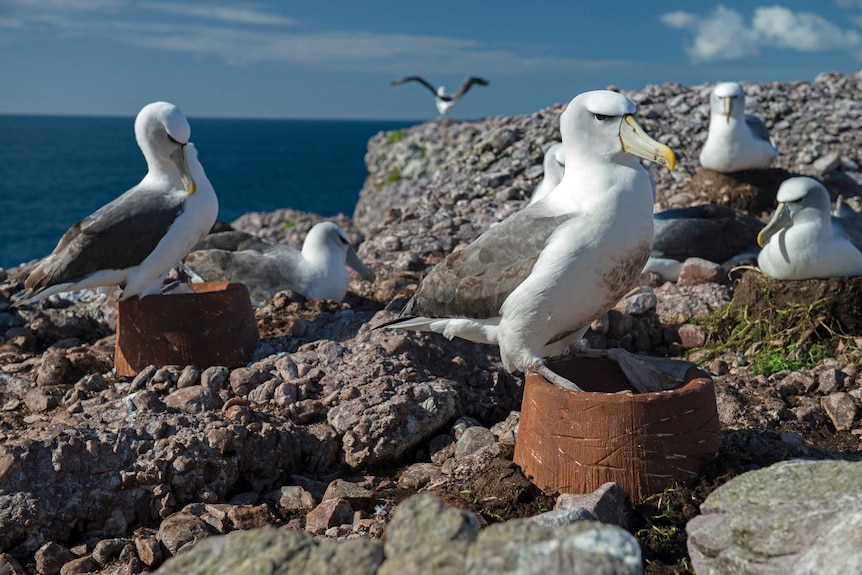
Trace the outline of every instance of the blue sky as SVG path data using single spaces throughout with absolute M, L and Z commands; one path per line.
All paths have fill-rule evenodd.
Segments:
M 582 91 L 616 85 L 627 90 L 669 81 L 690 85 L 718 81 L 812 80 L 821 71 L 853 72 L 862 67 L 862 0 L 783 1 L 778 4 L 731 0 L 719 4 L 693 0 L 587 2 L 583 1 L 437 0 L 430 2 L 367 0 L 262 1 L 128 0 L 0 0 L 0 113 L 134 115 L 146 102 L 166 99 L 179 105 L 190 117 L 231 117 L 421 119 L 437 116 L 430 94 L 416 84 L 389 87 L 390 79 L 416 73 L 453 90 L 467 74 L 489 78 L 489 87 L 475 87 L 450 114 L 454 119 L 528 113 L 569 99 Z

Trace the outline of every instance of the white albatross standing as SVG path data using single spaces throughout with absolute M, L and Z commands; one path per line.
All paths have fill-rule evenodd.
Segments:
M 166 102 L 155 102 L 145 106 L 138 114 L 134 126 L 136 140 L 147 162 L 148 172 L 140 183 L 71 227 L 62 237 L 53 252 L 41 260 L 30 273 L 25 282 L 25 290 L 17 300 L 16 305 L 31 303 L 57 293 L 107 286 L 124 286 L 121 299 L 159 294 L 166 274 L 206 235 L 216 220 L 218 209 L 217 197 L 198 160 L 195 148 L 189 141 L 191 131 L 187 120 L 178 107 Z
M 758 235 L 757 240 L 762 249 L 758 256 L 758 264 L 762 271 L 773 278 L 787 280 L 857 276 L 862 275 L 862 253 L 850 241 L 839 226 L 834 226 L 830 212 L 830 202 L 828 192 L 821 183 L 811 177 L 792 177 L 781 183 L 777 194 L 778 206 L 771 219 Z
M 736 82 L 717 83 L 710 95 L 710 119 L 707 138 L 699 157 L 700 163 L 703 167 L 717 172 L 728 173 L 751 169 L 768 168 L 777 156 L 777 151 L 770 141 L 768 130 L 763 122 L 755 116 L 744 114 L 745 98 L 742 88 Z
M 242 232 L 235 231 L 212 234 L 204 239 L 201 246 L 187 256 L 184 263 L 187 268 L 207 281 L 228 281 L 246 283 L 254 300 L 262 301 L 282 290 L 290 290 L 311 298 L 331 300 L 341 302 L 345 297 L 351 277 L 345 266 L 353 268 L 367 281 L 374 281 L 374 272 L 359 259 L 344 229 L 331 222 L 319 222 L 312 227 L 306 236 L 301 252 L 286 245 L 269 242 Z M 223 249 L 234 246 L 245 247 L 237 250 Z
M 611 91 L 590 91 L 573 98 L 559 120 L 567 167 L 562 180 L 543 200 L 529 205 L 492 227 L 464 249 L 451 254 L 428 273 L 397 319 L 382 327 L 431 331 L 476 342 L 498 344 L 504 368 L 508 371 L 537 372 L 555 384 L 572 389 L 580 389 L 548 368 L 544 358 L 561 354 L 582 337 L 591 322 L 613 306 L 637 280 L 652 248 L 654 187 L 648 171 L 641 165 L 639 157 L 673 168 L 675 160 L 672 150 L 648 137 L 632 117 L 637 107 L 625 96 Z
M 428 81 L 419 76 L 409 76 L 401 78 L 392 81 L 390 85 L 394 86 L 413 81 L 417 82 L 424 86 L 434 94 L 436 106 L 441 116 L 444 116 L 466 93 L 474 84 L 485 86 L 489 84 L 488 80 L 482 78 L 471 76 L 467 76 L 458 88 L 451 94 L 447 94 L 445 86 L 440 86 L 435 89 Z

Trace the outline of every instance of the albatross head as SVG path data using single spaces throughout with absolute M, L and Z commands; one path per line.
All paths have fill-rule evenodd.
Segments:
M 560 129 L 567 157 L 570 150 L 577 155 L 586 154 L 612 157 L 622 152 L 634 155 L 659 164 L 672 170 L 675 164 L 675 156 L 669 147 L 654 140 L 647 135 L 634 119 L 633 115 L 636 110 L 635 104 L 623 95 L 612 91 L 598 90 L 583 93 L 574 98 L 560 117 Z
M 186 147 L 189 142 L 191 129 L 186 118 L 178 107 L 166 102 L 155 102 L 147 105 L 139 112 L 135 122 L 135 133 L 138 144 L 145 156 L 150 167 L 168 160 L 176 166 L 186 191 L 190 195 L 196 192 L 196 184 L 190 173 L 187 156 Z
M 340 265 L 346 265 L 357 271 L 365 281 L 374 281 L 375 273 L 361 261 L 355 251 L 345 231 L 337 225 L 331 222 L 320 222 L 311 228 L 304 241 L 302 251 L 303 257 L 311 261 L 318 261 L 322 259 Z
M 764 247 L 774 235 L 782 229 L 792 226 L 795 222 L 806 221 L 814 221 L 831 228 L 830 209 L 830 199 L 827 189 L 818 181 L 809 177 L 793 177 L 782 182 L 777 193 L 777 199 L 779 203 L 773 216 L 763 229 L 758 233 L 757 240 L 759 246 Z
M 727 124 L 732 116 L 737 117 L 742 117 L 744 110 L 744 93 L 741 87 L 736 82 L 726 82 L 717 84 L 712 92 L 710 101 L 711 113 L 717 116 L 724 116 Z

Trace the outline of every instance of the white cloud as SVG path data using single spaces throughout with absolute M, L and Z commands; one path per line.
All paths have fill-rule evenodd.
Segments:
M 844 31 L 818 15 L 805 12 L 794 13 L 789 9 L 779 6 L 757 8 L 752 21 L 753 28 L 764 43 L 777 47 L 808 51 L 853 50 L 859 48 L 862 39 L 858 33 L 851 31 Z
M 259 8 L 255 4 L 222 2 L 216 6 L 193 3 L 171 3 L 159 0 L 139 3 L 115 0 L 0 0 L 0 5 L 14 5 L 15 9 L 5 27 L 17 30 L 36 28 L 42 33 L 54 29 L 66 36 L 103 37 L 121 43 L 160 50 L 190 53 L 198 56 L 218 58 L 232 65 L 244 65 L 262 62 L 283 62 L 327 69 L 400 74 L 420 70 L 425 73 L 468 74 L 481 70 L 484 75 L 511 76 L 541 72 L 558 73 L 625 66 L 624 62 L 587 60 L 567 57 L 521 55 L 514 50 L 491 47 L 474 40 L 440 36 L 351 31 L 302 32 L 297 21 L 289 17 Z M 65 5 L 65 10 L 53 10 L 53 5 Z
M 292 26 L 297 24 L 296 20 L 267 12 L 252 5 L 229 6 L 225 5 L 193 5 L 182 3 L 156 2 L 145 2 L 140 6 L 159 12 L 195 18 L 208 19 L 238 24 L 273 26 Z
M 693 62 L 728 60 L 737 59 L 756 54 L 764 47 L 769 47 L 811 52 L 830 51 L 846 51 L 862 59 L 862 36 L 855 31 L 842 29 L 816 14 L 805 12 L 794 12 L 782 6 L 761 7 L 755 9 L 750 25 L 737 11 L 719 5 L 711 14 L 701 16 L 685 12 L 671 12 L 660 17 L 660 21 L 670 27 L 684 30 L 692 34 L 693 38 L 684 48 Z M 852 2 L 862 5 L 862 0 L 838 0 L 848 5 Z
M 862 8 L 862 0 L 834 0 L 835 4 L 842 8 Z

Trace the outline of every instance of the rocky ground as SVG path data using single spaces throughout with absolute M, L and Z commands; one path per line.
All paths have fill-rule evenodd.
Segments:
M 522 206 L 541 177 L 542 150 L 558 138 L 560 103 L 530 115 L 469 122 L 439 120 L 372 138 L 366 158 L 369 174 L 353 217 L 334 218 L 359 244 L 359 255 L 379 275 L 376 284 L 356 282 L 344 303 L 311 300 L 283 291 L 255 311 L 262 338 L 251 363 L 242 367 L 151 366 L 132 379 L 112 372 L 116 305 L 112 295 L 54 296 L 36 307 L 14 309 L 9 298 L 22 288 L 21 268 L 0 273 L 0 573 L 178 573 L 230 571 L 231 561 L 263 556 L 287 572 L 325 572 L 325 568 L 375 573 L 493 572 L 510 568 L 537 541 L 572 542 L 584 573 L 684 573 L 701 566 L 722 572 L 744 560 L 769 566 L 769 558 L 805 556 L 812 566 L 820 559 L 782 539 L 775 549 L 716 532 L 714 517 L 735 513 L 733 489 L 745 488 L 786 459 L 857 460 L 860 452 L 862 382 L 856 281 L 767 283 L 755 270 L 728 270 L 713 262 L 688 260 L 675 284 L 647 274 L 633 293 L 592 326 L 589 343 L 662 356 L 687 357 L 713 376 L 724 444 L 697 480 L 635 502 L 610 485 L 584 500 L 536 489 L 512 461 L 524 376 L 503 371 L 495 349 L 425 334 L 370 329 L 397 313 L 428 268 Z M 650 135 L 674 148 L 680 163 L 673 173 L 649 165 L 657 190 L 656 210 L 713 201 L 763 217 L 774 205 L 774 190 L 788 173 L 821 177 L 834 196 L 858 194 L 862 112 L 859 78 L 825 73 L 812 82 L 744 84 L 750 111 L 763 117 L 780 147 L 775 170 L 727 177 L 697 169 L 697 154 L 706 136 L 708 86 L 659 85 L 625 93 L 639 105 L 638 120 Z M 283 210 L 240 217 L 233 227 L 297 246 L 318 216 Z M 787 506 L 758 503 L 761 510 L 793 508 L 796 526 L 811 518 L 799 509 L 833 509 L 853 525 L 859 513 L 841 493 L 813 484 L 822 504 L 795 502 L 786 484 L 768 479 L 787 493 Z M 824 461 L 823 477 L 845 477 L 844 461 Z M 796 477 L 809 472 L 784 464 L 773 472 Z M 750 527 L 749 534 L 765 530 L 763 513 Z M 798 545 L 815 546 L 816 538 L 800 536 Z M 583 550 L 584 537 L 602 544 Z

